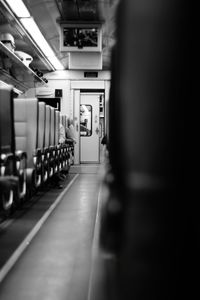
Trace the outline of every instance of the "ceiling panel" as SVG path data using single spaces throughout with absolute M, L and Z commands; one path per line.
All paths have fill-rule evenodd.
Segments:
M 56 0 L 57 6 L 58 7 L 61 19 L 74 20 L 78 20 L 79 18 L 79 13 L 76 1 L 72 0 Z
M 99 1 L 95 0 L 56 0 L 57 5 L 60 12 L 61 18 L 65 20 L 78 21 L 95 21 L 99 20 L 98 5 Z

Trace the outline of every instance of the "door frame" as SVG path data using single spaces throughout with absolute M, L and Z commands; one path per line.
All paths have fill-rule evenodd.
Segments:
M 73 99 L 73 117 L 74 121 L 75 135 L 76 143 L 74 147 L 74 164 L 80 164 L 80 91 L 81 90 L 77 89 L 73 91 L 74 96 Z
M 81 94 L 99 94 L 99 95 L 103 93 L 105 96 L 105 90 L 103 89 L 73 89 L 72 93 L 73 99 L 73 115 L 74 123 L 76 138 L 76 142 L 74 152 L 75 156 L 74 154 L 75 159 L 74 160 L 74 164 L 80 164 L 80 146 L 81 148 L 80 139 L 80 100 Z M 100 150 L 99 152 L 99 163 L 100 161 Z M 99 121 L 99 128 L 100 126 L 100 119 Z
M 81 147 L 81 141 L 82 139 L 82 143 L 86 145 L 84 141 L 85 141 L 84 137 L 81 137 L 79 134 L 80 145 L 79 143 L 80 153 L 80 163 L 83 164 L 99 164 L 100 162 L 100 136 L 98 132 L 97 135 L 99 136 L 95 137 L 95 126 L 97 126 L 98 130 L 100 130 L 100 115 L 98 110 L 98 119 L 97 122 L 98 124 L 94 126 L 94 122 L 96 118 L 94 119 L 95 116 L 93 114 L 92 119 L 92 130 L 93 132 L 91 138 L 95 140 L 97 143 L 97 149 L 95 146 L 95 151 L 98 151 L 97 160 L 93 161 L 81 161 L 81 153 L 83 153 Z M 80 110 L 81 100 L 81 96 L 95 96 L 96 98 L 97 99 L 95 101 L 98 106 L 98 108 L 99 110 L 100 102 L 98 99 L 99 99 L 101 94 L 104 94 L 104 92 L 88 91 L 80 91 L 80 101 L 79 108 Z M 91 99 L 88 103 L 88 104 L 93 106 L 93 110 L 95 106 L 93 105 Z M 97 103 L 96 101 L 97 101 L 99 102 Z M 80 112 L 79 113 L 80 115 Z

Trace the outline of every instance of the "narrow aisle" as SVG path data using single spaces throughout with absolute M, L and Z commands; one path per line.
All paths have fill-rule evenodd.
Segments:
M 91 263 L 92 246 L 100 186 L 100 178 L 98 172 L 86 174 L 79 174 L 70 188 L 64 194 L 59 204 L 51 214 L 35 237 L 1 284 L 0 287 L 0 299 L 5 300 L 63 300 L 87 300 Z

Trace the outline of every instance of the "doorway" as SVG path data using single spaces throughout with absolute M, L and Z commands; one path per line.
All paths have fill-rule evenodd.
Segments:
M 80 163 L 99 163 L 100 159 L 100 144 L 99 139 L 100 141 L 99 108 L 99 94 L 87 93 L 81 93 L 80 96 Z
M 100 163 L 100 140 L 102 136 L 102 132 L 103 126 L 101 126 L 101 117 L 100 112 L 102 95 L 104 95 L 104 91 L 92 91 L 94 92 L 76 90 L 74 94 L 74 115 L 76 134 L 75 155 L 75 164 L 96 164 Z

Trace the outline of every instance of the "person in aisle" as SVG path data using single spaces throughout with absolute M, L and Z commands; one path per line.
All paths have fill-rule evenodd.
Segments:
M 107 135 L 105 134 L 102 139 L 101 142 L 102 145 L 105 146 L 107 145 Z
M 108 158 L 108 143 L 107 134 L 105 133 L 101 141 L 101 143 L 103 146 L 103 161 L 106 162 Z
M 52 183 L 55 188 L 57 188 L 62 189 L 63 187 L 62 182 L 66 177 L 66 173 L 63 169 L 62 171 L 60 171 L 54 175 L 53 181 Z M 65 129 L 62 123 L 60 123 L 59 130 L 59 143 L 60 145 L 65 144 L 66 139 L 65 136 Z
M 69 118 L 68 121 L 68 127 L 66 127 L 66 141 L 71 147 L 72 145 L 72 151 L 70 155 L 70 164 L 74 165 L 74 145 L 76 142 L 75 130 L 74 126 L 74 122 L 73 120 Z
M 66 127 L 66 137 L 67 141 L 71 142 L 70 141 L 74 144 L 75 142 L 76 144 L 75 130 L 74 126 L 74 122 L 73 120 L 69 118 L 68 121 L 68 127 Z

